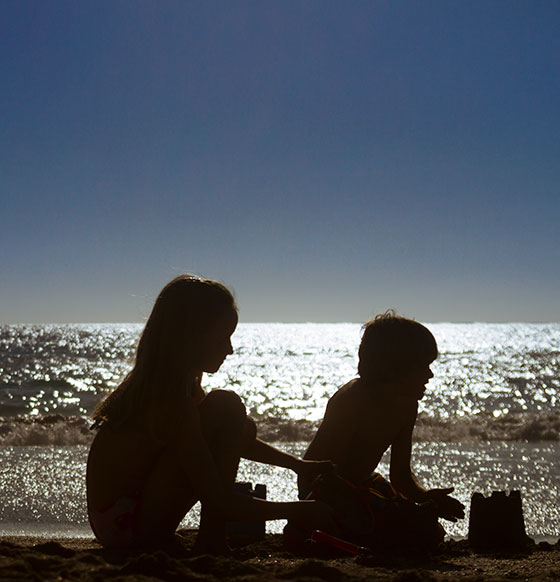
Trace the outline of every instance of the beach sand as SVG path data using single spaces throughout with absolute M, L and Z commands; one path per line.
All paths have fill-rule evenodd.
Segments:
M 195 538 L 195 531 L 183 530 L 177 536 L 176 545 L 146 553 L 129 553 L 105 550 L 93 539 L 49 539 L 33 537 L 4 537 L 0 542 L 0 581 L 69 581 L 78 580 L 82 582 L 111 580 L 122 582 L 163 580 L 172 582 L 185 581 L 213 582 L 219 580 L 232 580 L 243 582 L 294 580 L 309 582 L 319 580 L 334 582 L 377 580 L 401 582 L 450 581 L 493 581 L 560 580 L 560 544 L 532 544 L 520 552 L 476 553 L 470 548 L 467 541 L 446 541 L 437 552 L 430 555 L 404 555 L 328 556 L 315 551 L 300 555 L 287 551 L 279 534 L 267 535 L 264 540 L 233 546 L 231 555 L 225 557 L 194 554 L 190 549 Z

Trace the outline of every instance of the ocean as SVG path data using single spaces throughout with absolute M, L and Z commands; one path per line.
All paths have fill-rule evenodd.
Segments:
M 560 324 L 427 323 L 438 342 L 440 355 L 432 367 L 434 375 L 420 404 L 412 461 L 417 475 L 427 487 L 455 486 L 455 495 L 468 506 L 473 491 L 521 490 L 527 532 L 537 539 L 557 538 L 560 533 L 560 335 Z M 85 507 L 85 465 L 92 434 L 88 417 L 97 402 L 121 380 L 131 366 L 141 324 L 70 324 L 66 325 L 2 325 L 0 333 L 0 533 L 69 536 L 90 536 Z M 218 373 L 204 377 L 205 388 L 232 388 L 242 397 L 251 416 L 257 421 L 260 438 L 301 456 L 322 417 L 328 397 L 356 374 L 359 324 L 240 324 L 233 337 L 234 354 L 229 356 Z M 297 497 L 294 473 L 242 460 L 238 479 L 267 484 L 269 500 L 292 500 Z M 468 518 L 456 524 L 444 524 L 449 535 L 458 537 L 467 535 Z M 197 526 L 199 512 L 196 506 L 184 520 L 185 527 Z M 283 522 L 270 522 L 268 532 L 282 531 Z M 378 470 L 387 475 L 389 461 L 386 454 Z

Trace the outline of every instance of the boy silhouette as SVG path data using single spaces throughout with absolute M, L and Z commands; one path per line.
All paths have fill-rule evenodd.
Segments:
M 364 527 L 364 521 L 350 515 L 349 505 L 336 499 L 341 493 L 341 483 L 313 482 L 302 476 L 298 479 L 300 497 L 322 499 L 338 507 L 341 522 L 350 521 L 362 532 L 366 530 L 378 538 L 383 536 L 391 521 L 400 521 L 400 525 L 393 523 L 397 528 L 417 531 L 421 537 L 425 534 L 426 515 L 431 514 L 432 522 L 443 538 L 443 529 L 437 525 L 437 516 L 452 521 L 464 517 L 464 506 L 450 495 L 453 487 L 426 490 L 416 479 L 411 469 L 412 435 L 418 411 L 418 402 L 424 395 L 427 383 L 433 376 L 430 365 L 438 355 L 436 340 L 428 329 L 416 321 L 396 315 L 394 311 L 390 310 L 365 323 L 359 351 L 358 377 L 341 387 L 329 400 L 324 417 L 315 436 L 304 455 L 305 459 L 322 460 L 329 459 L 336 465 L 338 475 L 352 488 L 352 495 L 360 498 L 359 508 L 366 507 L 367 519 Z M 391 447 L 390 484 L 378 474 L 373 473 L 385 452 Z M 403 512 L 395 511 L 396 506 L 408 508 L 406 519 L 402 520 Z M 425 525 L 416 527 L 421 522 Z

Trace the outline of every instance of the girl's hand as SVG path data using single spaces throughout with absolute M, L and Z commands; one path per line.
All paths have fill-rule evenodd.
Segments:
M 297 473 L 305 482 L 310 483 L 318 476 L 324 474 L 331 474 L 335 472 L 335 466 L 331 461 L 299 460 L 298 466 L 296 468 Z
M 459 519 L 464 518 L 464 512 L 465 506 L 459 501 L 449 495 L 454 490 L 453 486 L 449 488 L 428 490 L 425 495 L 425 499 L 434 502 L 438 512 L 438 516 L 450 521 L 455 522 Z

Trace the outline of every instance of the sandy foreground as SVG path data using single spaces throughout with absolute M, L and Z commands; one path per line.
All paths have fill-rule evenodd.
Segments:
M 231 555 L 226 557 L 195 554 L 190 550 L 196 534 L 189 529 L 178 533 L 176 544 L 165 549 L 136 554 L 104 550 L 94 539 L 50 539 L 15 537 L 3 538 L 0 542 L 0 580 L 21 581 L 98 581 L 111 580 L 122 582 L 163 580 L 172 582 L 185 581 L 213 582 L 219 580 L 233 580 L 241 582 L 253 582 L 269 580 L 324 581 L 333 582 L 382 580 L 406 582 L 423 581 L 498 581 L 539 580 L 560 581 L 560 544 L 532 544 L 522 551 L 482 553 L 474 552 L 465 541 L 446 541 L 438 551 L 430 555 L 380 555 L 356 556 L 327 554 L 317 548 L 298 554 L 285 550 L 282 536 L 278 534 L 267 535 L 263 541 L 234 545 Z

